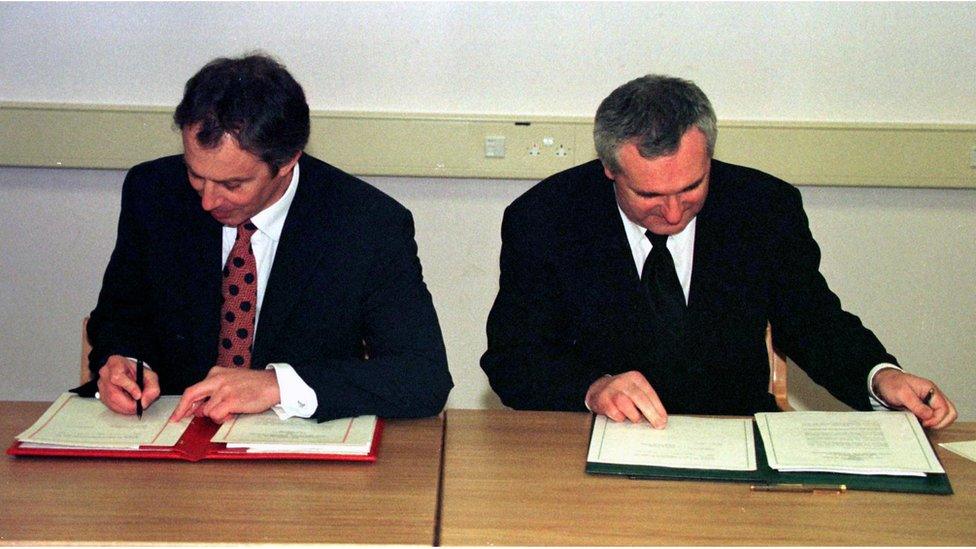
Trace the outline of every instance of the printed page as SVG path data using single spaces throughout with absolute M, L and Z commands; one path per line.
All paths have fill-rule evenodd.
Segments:
M 377 421 L 376 416 L 363 416 L 334 420 L 320 423 L 311 419 L 292 418 L 282 420 L 271 410 L 260 414 L 241 414 L 223 424 L 211 440 L 216 443 L 226 443 L 228 448 L 244 448 L 253 453 L 309 453 L 362 455 L 369 454 Z
M 956 442 L 939 443 L 940 446 L 957 454 L 973 461 L 976 461 L 976 441 L 960 441 Z
M 589 447 L 588 462 L 693 469 L 711 469 L 741 471 L 751 471 L 756 469 L 755 454 L 755 444 L 751 419 L 722 418 L 702 418 L 683 416 L 669 416 L 667 427 L 661 430 L 654 429 L 647 423 L 614 422 L 601 415 L 596 417 Z
M 81 397 L 72 393 L 63 393 L 32 426 L 16 437 L 26 447 L 55 447 L 106 449 L 137 449 L 141 446 L 160 446 L 167 447 L 175 445 L 193 418 L 186 418 L 181 422 L 173 424 L 167 421 L 179 401 L 179 396 L 162 396 L 145 411 L 141 419 L 134 415 L 128 416 L 113 412 L 97 399 Z
M 819 471 L 857 474 L 922 476 L 926 473 L 945 473 L 916 418 L 909 412 L 886 412 L 788 412 L 755 414 L 770 467 L 782 471 Z

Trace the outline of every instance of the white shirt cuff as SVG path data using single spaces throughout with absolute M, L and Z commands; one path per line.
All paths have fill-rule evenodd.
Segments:
M 131 361 L 134 365 L 138 363 L 138 359 L 131 357 L 126 357 L 127 360 Z M 145 369 L 147 369 L 152 370 L 151 366 L 146 362 L 144 360 L 143 365 Z
M 308 418 L 312 416 L 318 407 L 316 392 L 302 380 L 293 367 L 285 363 L 271 363 L 265 369 L 275 369 L 277 382 L 279 387 L 280 403 L 271 408 L 282 420 L 292 417 Z
M 882 369 L 891 368 L 901 370 L 901 368 L 896 365 L 888 363 L 880 363 L 873 368 L 869 373 L 867 381 L 868 385 L 869 399 L 872 409 L 876 411 L 882 411 L 891 410 L 892 408 L 886 405 L 882 399 L 877 395 L 875 393 L 873 389 L 873 380 L 876 374 Z

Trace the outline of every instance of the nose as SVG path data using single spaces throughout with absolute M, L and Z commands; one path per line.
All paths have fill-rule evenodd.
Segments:
M 215 183 L 210 182 L 204 182 L 202 189 L 200 191 L 201 201 L 201 205 L 204 210 L 208 212 L 212 211 L 220 204 L 220 200 L 218 194 Z
M 662 206 L 662 217 L 670 224 L 676 224 L 680 222 L 683 214 L 683 210 L 680 201 L 677 196 L 672 195 L 664 197 L 664 202 Z

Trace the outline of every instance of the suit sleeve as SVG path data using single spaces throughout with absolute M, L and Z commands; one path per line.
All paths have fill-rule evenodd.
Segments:
M 146 333 L 151 306 L 147 297 L 145 277 L 145 259 L 142 251 L 146 249 L 144 229 L 140 223 L 137 208 L 141 200 L 137 195 L 143 175 L 137 166 L 127 174 L 123 187 L 116 243 L 104 276 L 96 307 L 92 312 L 88 324 L 88 334 L 92 347 L 89 362 L 93 380 L 89 385 L 94 385 L 98 377 L 98 371 L 110 356 L 115 354 L 143 358 L 151 363 L 156 354 L 150 343 L 139 335 Z
M 510 207 L 503 218 L 499 289 L 487 322 L 487 350 L 482 357 L 481 366 L 487 375 L 492 387 L 504 404 L 515 409 L 542 410 L 585 411 L 584 398 L 589 385 L 602 374 L 586 364 L 579 355 L 576 345 L 577 338 L 566 296 L 561 291 L 555 263 L 546 252 L 548 247 L 543 232 L 527 221 L 533 216 L 523 216 Z
M 315 390 L 319 405 L 313 416 L 320 421 L 363 414 L 373 414 L 389 418 L 410 418 L 437 415 L 443 408 L 453 384 L 448 366 L 441 332 L 431 296 L 423 280 L 421 266 L 417 253 L 412 216 L 405 209 L 395 222 L 383 228 L 383 235 L 373 257 L 367 258 L 370 264 L 363 300 L 363 334 L 369 359 L 328 359 L 326 364 L 301 363 L 292 365 L 305 382 Z
M 831 291 L 819 270 L 820 250 L 811 233 L 798 190 L 790 186 L 787 198 L 774 207 L 778 238 L 773 240 L 769 257 L 778 258 L 773 270 L 772 287 L 773 295 L 770 319 L 775 345 L 783 351 L 815 381 L 840 400 L 856 409 L 871 410 L 867 388 L 867 376 L 872 368 L 882 362 L 897 364 L 896 359 L 888 353 L 873 332 L 865 327 L 858 317 L 844 310 L 838 297 Z

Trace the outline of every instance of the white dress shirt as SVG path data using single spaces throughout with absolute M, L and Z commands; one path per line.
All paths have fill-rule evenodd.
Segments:
M 694 245 L 697 217 L 694 217 L 682 231 L 677 234 L 669 236 L 666 242 L 667 247 L 672 256 L 685 299 L 686 305 L 688 301 L 694 254 Z M 623 223 L 638 274 L 642 274 L 642 270 L 647 257 L 653 247 L 649 239 L 645 235 L 646 229 L 628 218 L 618 205 L 618 211 Z M 900 369 L 895 364 L 882 363 L 875 366 L 869 373 L 867 383 L 872 408 L 876 410 L 884 410 L 888 408 L 874 392 L 871 383 L 876 373 L 880 370 L 886 368 L 893 368 Z
M 282 230 L 297 189 L 299 178 L 299 165 L 295 164 L 291 181 L 283 196 L 273 204 L 252 217 L 251 222 L 258 228 L 251 238 L 251 246 L 255 256 L 257 272 L 257 297 L 254 332 L 256 334 L 258 330 L 264 295 Z M 294 416 L 306 418 L 311 417 L 317 408 L 318 403 L 315 391 L 303 381 L 291 365 L 284 363 L 271 363 L 266 368 L 275 370 L 279 389 L 281 402 L 272 408 L 282 420 Z M 237 228 L 224 226 L 222 234 L 222 254 L 221 265 L 225 264 L 234 244 L 237 234 Z

